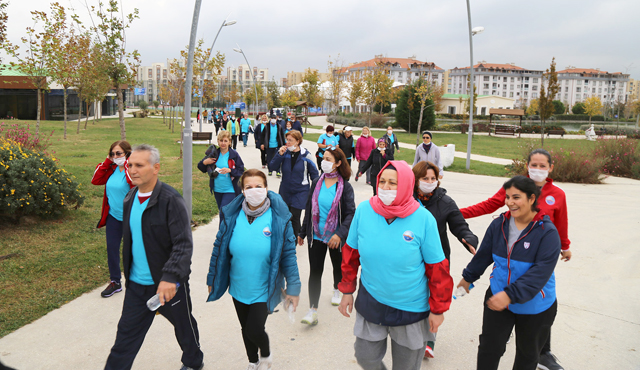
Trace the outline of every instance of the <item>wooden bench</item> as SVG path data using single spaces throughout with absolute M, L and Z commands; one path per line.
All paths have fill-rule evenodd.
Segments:
M 550 135 L 560 135 L 563 139 L 565 132 L 564 130 L 548 130 L 547 133 L 547 137 L 550 137 Z
M 209 142 L 209 144 L 211 144 L 212 136 L 212 132 L 193 132 L 193 137 L 192 135 L 193 141 L 200 140 L 208 140 Z
M 516 136 L 516 128 L 512 127 L 502 126 L 496 126 L 493 130 L 494 134 L 497 135 L 507 135 Z
M 601 137 L 605 135 L 606 133 L 606 131 L 604 130 L 595 130 L 595 132 L 596 136 Z

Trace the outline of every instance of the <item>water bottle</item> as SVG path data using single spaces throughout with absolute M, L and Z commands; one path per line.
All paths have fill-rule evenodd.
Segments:
M 288 316 L 289 321 L 293 324 L 294 322 L 295 324 L 295 315 L 294 311 L 293 302 L 285 298 L 286 296 L 284 292 L 282 294 L 282 298 L 284 311 L 286 311 Z
M 159 294 L 156 294 L 148 300 L 146 304 L 149 310 L 152 311 L 156 311 L 161 305 Z M 180 282 L 176 283 L 176 291 L 180 286 Z
M 454 293 L 453 298 L 453 299 L 457 299 L 458 297 L 462 297 L 466 295 L 467 293 L 467 291 L 461 286 L 462 287 L 458 287 Z M 470 284 L 469 289 L 469 291 L 474 288 L 474 284 Z

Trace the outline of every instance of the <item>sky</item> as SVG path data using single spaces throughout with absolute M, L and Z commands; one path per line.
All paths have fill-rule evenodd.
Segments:
M 346 65 L 370 59 L 379 54 L 389 57 L 404 57 L 416 56 L 418 60 L 432 62 L 444 69 L 469 66 L 470 59 L 466 1 L 396 0 L 326 0 L 315 2 L 286 0 L 270 1 L 247 0 L 235 1 L 202 0 L 197 36 L 210 45 L 225 18 L 238 21 L 235 25 L 222 28 L 214 48 L 226 54 L 226 66 L 245 64 L 242 55 L 233 51 L 237 44 L 243 49 L 252 67 L 269 68 L 269 77 L 277 81 L 288 72 L 314 68 L 326 73 L 328 61 L 337 58 Z M 545 70 L 555 56 L 558 70 L 571 66 L 582 68 L 599 68 L 604 71 L 629 73 L 633 79 L 640 79 L 640 53 L 637 16 L 640 12 L 640 1 L 546 0 L 531 1 L 515 0 L 470 0 L 473 27 L 482 26 L 486 31 L 473 37 L 474 62 L 513 63 L 526 69 Z M 195 0 L 122 0 L 125 14 L 139 8 L 139 16 L 127 31 L 127 46 L 129 50 L 138 49 L 144 65 L 179 57 L 179 51 L 188 45 Z M 8 38 L 18 44 L 27 27 L 33 25 L 30 10 L 48 11 L 51 0 L 9 0 Z M 63 6 L 73 8 L 80 18 L 89 22 L 86 4 L 97 4 L 98 0 L 56 0 Z

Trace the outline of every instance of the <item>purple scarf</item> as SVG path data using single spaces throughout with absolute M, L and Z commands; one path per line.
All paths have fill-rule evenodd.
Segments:
M 333 171 L 335 172 L 322 174 L 314 190 L 312 200 L 312 221 L 314 233 L 320 237 L 324 243 L 327 243 L 333 235 L 337 228 L 339 217 L 338 212 L 339 204 L 343 190 L 344 184 L 344 179 L 339 175 L 338 171 Z M 338 177 L 336 196 L 333 201 L 325 222 L 324 233 L 321 234 L 319 228 L 320 213 L 318 199 L 320 190 L 323 185 L 325 176 L 327 178 L 333 178 Z

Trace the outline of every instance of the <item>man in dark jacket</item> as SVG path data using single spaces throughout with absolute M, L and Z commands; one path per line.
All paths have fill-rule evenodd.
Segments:
M 382 136 L 386 143 L 387 149 L 389 149 L 393 155 L 394 153 L 395 155 L 395 149 L 397 149 L 399 154 L 400 153 L 400 149 L 398 140 L 397 136 L 393 133 L 393 128 L 392 126 L 388 126 L 386 134 Z
M 355 154 L 355 146 L 354 139 L 352 133 L 353 129 L 349 126 L 345 126 L 342 133 L 339 134 L 339 147 L 344 153 L 350 167 L 352 158 Z
M 275 114 L 272 114 L 269 124 L 264 127 L 262 134 L 261 144 L 261 148 L 266 151 L 267 158 L 266 159 L 267 164 L 271 162 L 279 148 L 285 144 L 284 133 L 284 129 L 277 123 Z M 272 171 L 269 171 L 269 175 L 272 176 Z
M 176 190 L 158 180 L 159 165 L 159 152 L 155 147 L 144 144 L 134 148 L 128 162 L 134 186 L 125 197 L 123 217 L 123 259 L 126 289 L 122 313 L 118 326 L 116 339 L 106 363 L 105 370 L 130 369 L 156 314 L 147 307 L 147 301 L 157 294 L 161 305 L 157 311 L 171 322 L 175 328 L 175 334 L 183 353 L 181 360 L 183 364 L 182 370 L 203 368 L 203 354 L 200 349 L 197 323 L 191 312 L 191 302 L 188 283 L 193 246 L 190 219 L 183 199 Z
M 304 133 L 300 121 L 298 121 L 295 113 L 292 113 L 291 116 L 290 120 L 292 123 L 292 129 L 294 130 L 298 130 L 304 137 Z

